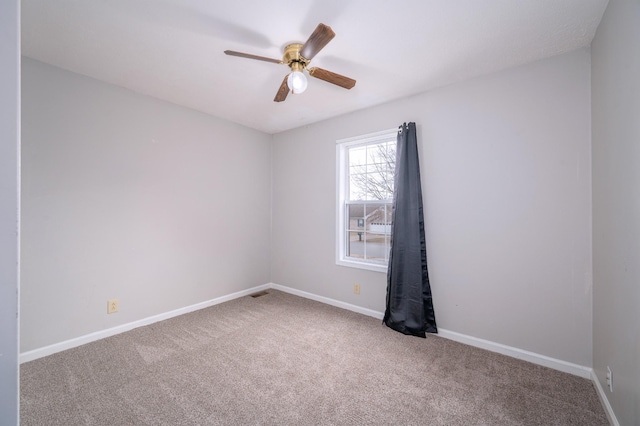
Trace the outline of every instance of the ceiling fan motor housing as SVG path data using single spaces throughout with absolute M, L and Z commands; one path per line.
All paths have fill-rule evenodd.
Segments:
M 293 43 L 286 46 L 284 50 L 283 58 L 283 62 L 287 64 L 294 71 L 300 71 L 304 70 L 309 62 L 310 61 L 299 54 L 304 44 L 297 43 Z

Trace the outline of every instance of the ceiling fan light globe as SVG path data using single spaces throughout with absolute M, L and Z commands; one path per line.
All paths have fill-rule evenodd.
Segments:
M 288 86 L 291 90 L 293 94 L 298 94 L 302 93 L 306 90 L 308 83 L 306 76 L 302 72 L 298 71 L 294 71 L 289 74 L 287 81 Z

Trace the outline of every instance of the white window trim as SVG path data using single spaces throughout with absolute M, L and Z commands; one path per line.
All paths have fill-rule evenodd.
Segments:
M 366 145 L 378 141 L 382 141 L 390 139 L 396 139 L 398 131 L 398 128 L 386 130 L 350 138 L 342 139 L 336 141 L 336 232 L 336 265 L 350 267 L 386 273 L 388 268 L 388 264 L 378 264 L 371 262 L 360 261 L 345 257 L 346 245 L 344 227 L 344 222 L 346 213 L 344 208 L 347 188 L 347 182 L 341 182 L 341 176 L 344 176 L 346 172 L 345 168 L 346 164 L 345 157 L 348 148 L 360 145 Z

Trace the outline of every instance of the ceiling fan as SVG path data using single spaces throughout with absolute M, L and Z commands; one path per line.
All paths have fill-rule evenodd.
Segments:
M 223 52 L 228 55 L 287 65 L 291 68 L 291 73 L 287 74 L 282 82 L 274 99 L 275 102 L 281 102 L 285 100 L 289 91 L 295 94 L 303 93 L 307 86 L 307 79 L 303 72 L 307 70 L 308 74 L 312 76 L 347 89 L 351 89 L 355 85 L 356 81 L 350 78 L 320 68 L 314 67 L 307 69 L 307 67 L 315 55 L 329 43 L 335 36 L 334 31 L 327 25 L 320 23 L 313 32 L 304 44 L 294 43 L 287 45 L 284 49 L 283 59 L 282 60 L 228 50 Z

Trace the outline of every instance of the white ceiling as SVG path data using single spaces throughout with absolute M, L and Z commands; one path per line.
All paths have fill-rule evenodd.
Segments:
M 182 0 L 22 0 L 22 53 L 31 58 L 270 133 L 275 133 L 477 76 L 570 51 L 590 44 L 609 0 Z M 282 80 L 289 70 L 287 66 L 227 56 L 222 52 L 227 49 L 281 59 L 283 46 L 292 42 L 304 42 L 320 22 L 330 25 L 337 35 L 313 60 L 311 64 L 356 79 L 357 85 L 350 91 L 310 77 L 306 93 L 288 96 L 286 102 L 274 103 L 273 99 Z

